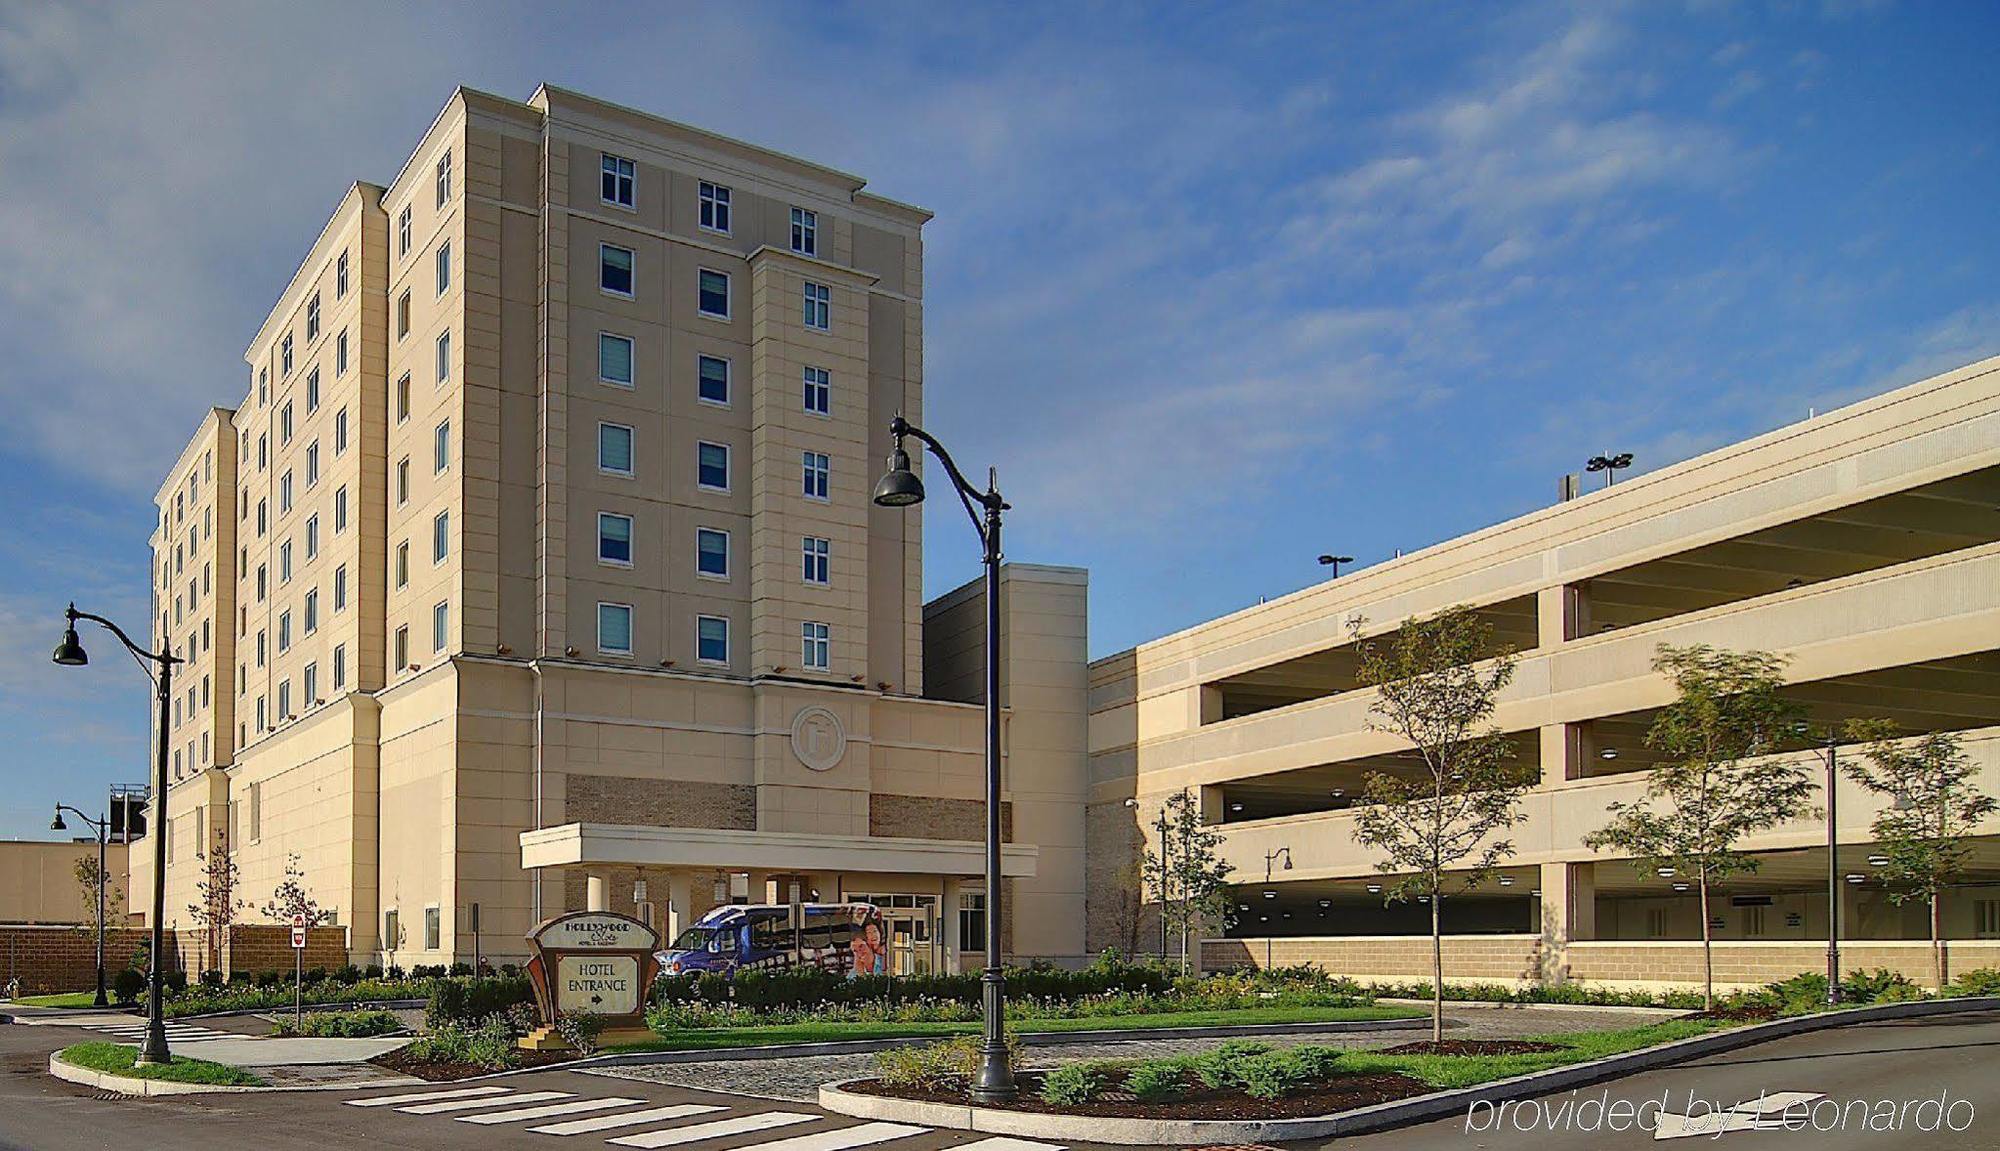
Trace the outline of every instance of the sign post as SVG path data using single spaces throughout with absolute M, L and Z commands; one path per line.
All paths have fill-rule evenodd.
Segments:
M 295 913 L 292 917 L 290 937 L 291 946 L 295 955 L 295 1016 L 294 1027 L 297 1031 L 302 1021 L 302 989 L 303 957 L 307 941 L 306 916 L 302 913 Z
M 605 1025 L 599 1040 L 606 1043 L 631 1042 L 651 1037 L 645 1023 L 646 994 L 658 972 L 658 933 L 638 919 L 605 911 L 572 912 L 543 922 L 527 936 L 534 952 L 527 965 L 542 1026 L 520 1040 L 521 1047 L 532 1050 L 559 1049 L 568 1045 L 554 1030 L 561 1016 L 587 1014 L 599 1017 Z

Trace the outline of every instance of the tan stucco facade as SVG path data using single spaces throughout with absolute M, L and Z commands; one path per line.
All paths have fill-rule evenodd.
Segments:
M 96 864 L 98 843 L 93 839 L 69 841 L 0 841 L 0 924 L 95 924 L 97 909 L 88 889 L 79 878 L 76 869 L 80 863 Z M 107 925 L 116 926 L 125 922 L 126 844 L 113 840 L 105 845 L 105 872 L 110 876 L 105 911 Z

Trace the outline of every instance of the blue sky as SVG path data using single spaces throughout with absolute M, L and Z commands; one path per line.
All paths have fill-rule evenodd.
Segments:
M 1600 450 L 1632 450 L 1640 472 L 2000 349 L 1999 98 L 1990 75 L 2000 7 L 1799 2 L 1536 5 L 595 5 L 549 14 L 505 7 L 90 7 L 0 4 L 0 586 L 0 836 L 40 835 L 56 798 L 95 806 L 106 781 L 143 778 L 147 704 L 139 674 L 101 640 L 91 669 L 59 672 L 47 662 L 66 599 L 143 627 L 150 492 L 205 406 L 241 398 L 244 347 L 349 180 L 389 180 L 456 83 L 523 98 L 545 79 L 862 173 L 879 192 L 938 212 L 928 231 L 927 423 L 970 469 L 996 463 L 1011 501 L 1010 556 L 1092 568 L 1092 652 L 1102 654 L 1312 582 L 1325 549 L 1370 563 L 1548 503 L 1559 475 Z M 976 574 L 975 541 L 948 505 L 936 505 L 926 547 L 933 594 Z

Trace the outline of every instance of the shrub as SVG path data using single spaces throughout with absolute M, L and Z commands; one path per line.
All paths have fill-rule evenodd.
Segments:
M 438 980 L 432 984 L 426 1011 L 426 1026 L 434 1030 L 446 1023 L 470 1024 L 533 1000 L 531 983 L 524 977 L 475 980 Z
M 1315 1078 L 1309 1071 L 1305 1061 L 1288 1051 L 1274 1051 L 1239 1061 L 1235 1066 L 1235 1077 L 1247 1095 L 1257 1099 L 1274 1100 L 1290 1094 Z
M 1954 996 L 1981 996 L 2000 995 L 2000 969 L 1990 968 L 1979 968 L 1961 973 L 1946 989 L 1946 994 Z
M 1923 997 L 1921 989 L 1905 975 L 1882 968 L 1871 971 L 1853 970 L 1841 979 L 1841 987 L 1844 999 L 1857 1003 L 1894 1002 Z
M 279 986 L 281 982 L 285 982 L 280 972 L 273 970 L 269 970 L 256 973 L 255 980 L 255 985 L 260 988 L 271 988 Z
M 276 1034 L 317 1037 L 362 1038 L 389 1034 L 403 1029 L 403 1025 L 397 1017 L 387 1011 L 371 1010 L 347 1012 L 316 1012 L 305 1014 L 295 1026 L 290 1016 L 279 1018 Z
M 1197 1058 L 1194 1069 L 1196 1075 L 1204 1085 L 1212 1090 L 1225 1090 L 1240 1083 L 1236 1071 L 1244 1062 L 1270 1052 L 1272 1048 L 1268 1043 L 1252 1040 L 1229 1040 Z
M 556 1033 L 578 1053 L 586 1056 L 595 1053 L 598 1048 L 598 1038 L 604 1027 L 604 1019 L 591 1011 L 560 1014 L 555 1025 Z
M 449 1023 L 401 1048 L 404 1057 L 416 1062 L 434 1064 L 469 1064 L 489 1070 L 504 1070 L 519 1065 L 519 1053 L 512 1025 L 504 1015 L 495 1015 L 473 1026 Z
M 877 1075 L 888 1085 L 909 1089 L 951 1094 L 965 1094 L 969 1091 L 979 1066 L 982 1037 L 968 1034 L 940 1043 L 892 1048 L 876 1054 Z M 1009 1035 L 1007 1039 L 1010 1061 L 1019 1064 L 1020 1044 L 1016 1037 Z
M 1040 1094 L 1043 1101 L 1053 1106 L 1071 1107 L 1087 1103 L 1102 1093 L 1109 1082 L 1106 1070 L 1102 1064 L 1087 1062 L 1077 1062 L 1062 1065 L 1044 1074 Z
M 331 977 L 336 981 L 350 986 L 361 981 L 362 977 L 361 969 L 352 964 L 346 964 L 334 970 Z
M 205 970 L 199 974 L 199 983 L 202 987 L 214 989 L 224 986 L 224 974 L 219 970 Z
M 135 1002 L 144 991 L 146 986 L 146 974 L 130 967 L 117 972 L 113 977 L 113 989 L 117 1002 L 123 1005 L 129 1005 Z
M 379 979 L 384 977 L 384 970 L 382 966 L 378 964 L 369 964 L 364 969 L 364 978 L 369 979 Z
M 324 966 L 308 968 L 303 972 L 302 979 L 304 983 L 309 985 L 324 982 L 329 978 L 329 972 Z
M 1129 1069 L 1124 1086 L 1141 1102 L 1161 1102 L 1176 1099 L 1185 1093 L 1187 1076 L 1192 1066 L 1192 1060 L 1163 1059 L 1143 1062 Z
M 177 996 L 186 992 L 188 985 L 188 978 L 185 970 L 171 970 L 163 973 L 162 980 L 163 987 L 169 996 Z

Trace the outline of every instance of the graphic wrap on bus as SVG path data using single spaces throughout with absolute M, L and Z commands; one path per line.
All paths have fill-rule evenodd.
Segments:
M 790 904 L 733 905 L 714 908 L 678 936 L 667 949 L 658 954 L 662 971 L 668 975 L 701 972 L 728 974 L 738 970 L 774 970 L 806 966 L 851 976 L 888 973 L 887 935 L 882 915 L 876 907 L 867 903 L 801 904 L 799 919 L 795 927 Z

